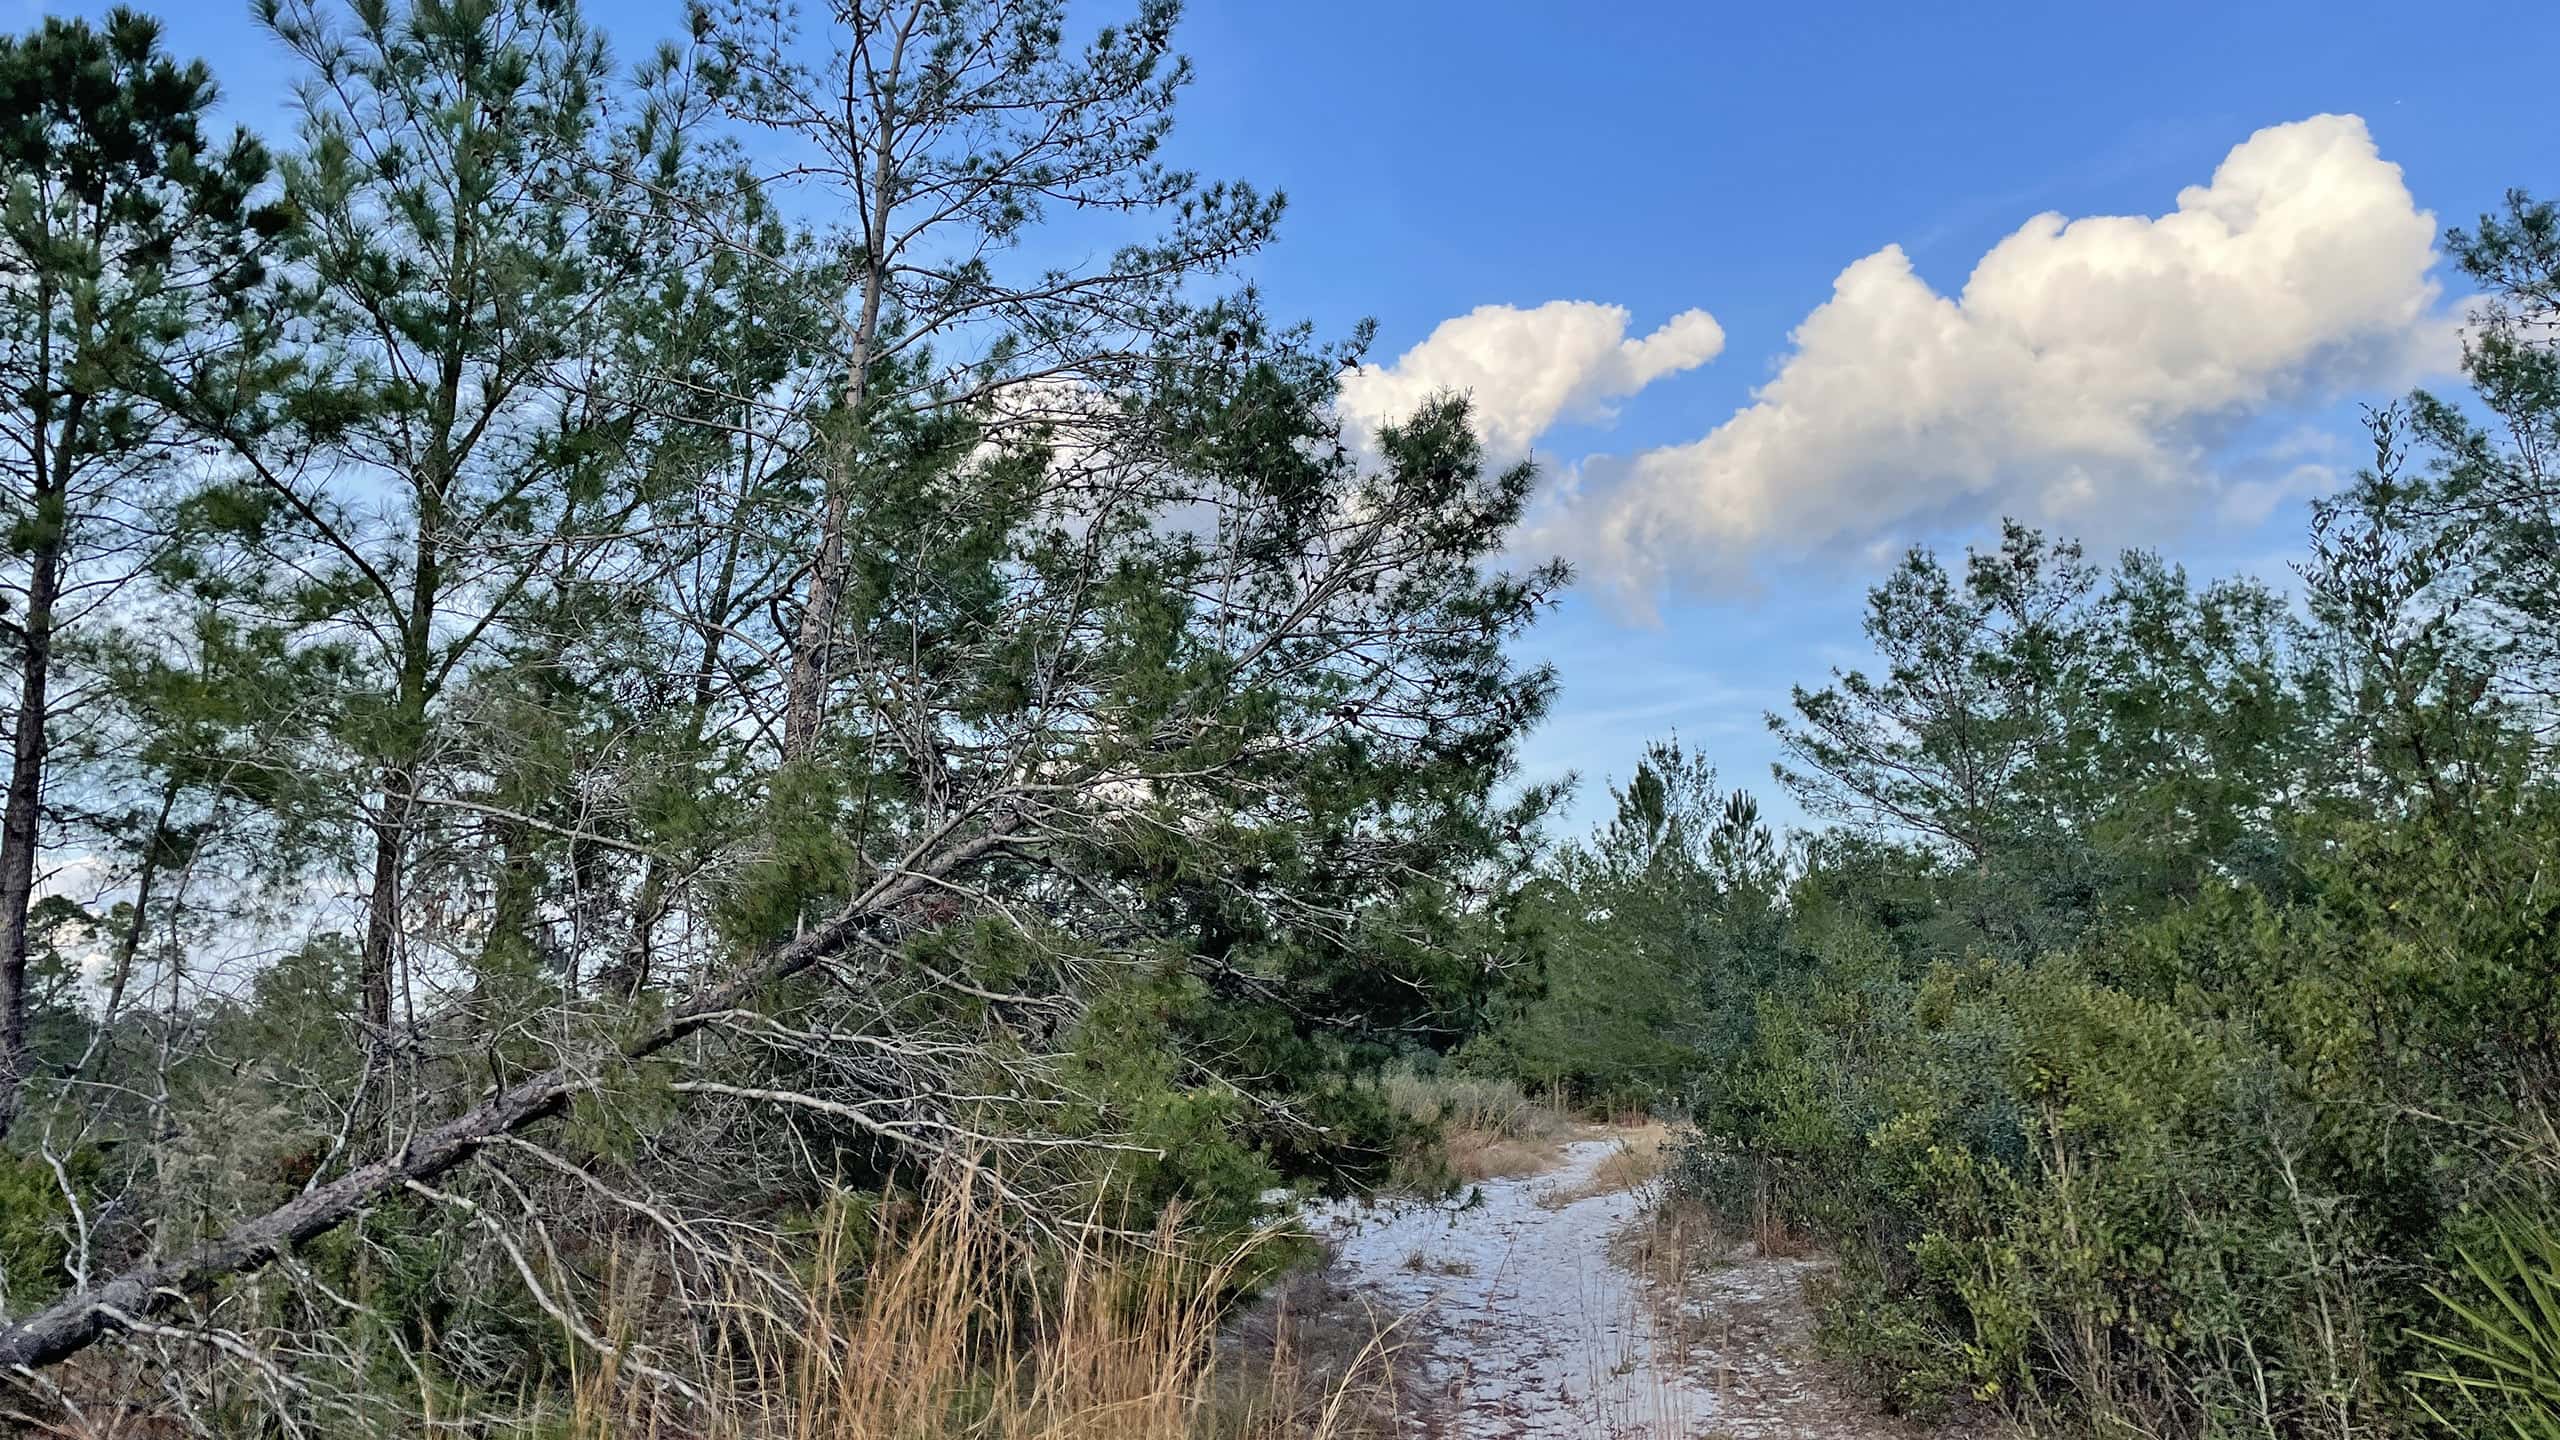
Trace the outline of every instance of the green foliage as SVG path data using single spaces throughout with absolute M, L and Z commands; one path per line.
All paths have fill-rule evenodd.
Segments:
M 1553 701 L 1554 674 L 1512 658 L 1565 571 L 1500 571 L 1534 476 L 1489 462 L 1463 400 L 1437 398 L 1354 454 L 1336 414 L 1338 376 L 1369 337 L 1330 350 L 1205 285 L 1270 239 L 1279 201 L 1162 166 L 1182 64 L 1166 0 L 1072 48 L 1059 4 L 928 0 L 897 30 L 868 5 L 817 7 L 844 55 L 811 61 L 769 0 L 697 5 L 693 37 L 622 76 L 569 0 L 265 0 L 258 12 L 304 73 L 293 153 L 206 133 L 212 82 L 128 11 L 0 42 L 0 344 L 33 422 L 0 458 L 11 661 L 22 682 L 77 667 L 102 699 L 59 752 L 34 688 L 0 883 L 31 943 L 0 989 L 9 1071 L 40 1075 L 44 1116 L 0 1150 L 0 1310 L 23 1315 L 84 1264 L 111 1275 L 352 1177 L 389 1175 L 436 1126 L 541 1075 L 529 1121 L 334 1229 L 296 1235 L 272 1281 L 186 1283 L 219 1334 L 330 1333 L 299 1353 L 350 1372 L 347 1403 L 560 1391 L 591 1353 L 553 1310 L 629 1318 L 660 1353 L 720 1354 L 729 1285 L 944 1172 L 1002 1157 L 1005 1199 L 1136 1229 L 1169 1214 L 1221 1241 L 1262 1226 L 1280 1188 L 1424 1174 L 1434 1130 L 1542 1142 L 1530 1091 L 1687 1106 L 1700 1126 L 1679 1181 L 1767 1236 L 1806 1231 L 1840 1252 L 1826 1331 L 1903 1408 L 1992 1404 L 2029 1423 L 2154 1436 L 2345 1440 L 2491 1420 L 2554 1440 L 2554 1101 L 2560 1101 L 2560 800 L 2545 739 L 2559 678 L 2558 210 L 2520 195 L 2448 247 L 2493 303 L 2470 346 L 2471 403 L 2420 396 L 2375 418 L 2375 466 L 2317 514 L 2305 607 L 2132 553 L 2109 570 L 2021 525 L 1955 563 L 1915 549 L 1869 597 L 1876 665 L 1794 693 L 1778 780 L 1837 829 L 1782 843 L 1695 752 L 1650 746 L 1594 836 L 1541 855 L 1556 788 L 1515 784 L 1518 743 Z M 776 136 L 859 229 L 801 235 L 721 124 Z M 32 856 L 71 828 L 119 869 L 115 904 L 31 903 Z M 1084 272 L 1043 273 L 1048 212 L 1152 228 Z M 273 1388 L 205 1398 L 218 1426 L 305 1403 Z M 68 585 L 116 598 L 61 635 L 35 598 Z M 355 934 L 316 896 L 363 898 Z
M 1870 595 L 1865 630 L 1887 665 L 1880 678 L 1846 670 L 1822 691 L 1796 690 L 1794 721 L 1770 720 L 1795 768 L 1781 766 L 1777 776 L 1815 812 L 1863 825 L 1888 824 L 1951 846 L 1974 863 L 2047 834 L 2052 817 L 2041 812 L 2046 792 L 2027 778 L 2053 761 L 2089 688 L 2086 602 L 2096 580 L 2075 544 L 2048 544 L 2040 534 L 2010 522 L 1998 550 L 1970 552 L 1960 579 L 1918 548 Z
M 29 922 L 39 852 L 69 840 L 38 797 L 59 785 L 62 698 L 78 693 L 94 638 L 118 622 L 88 598 L 122 592 L 158 546 L 134 541 L 163 530 L 173 488 L 169 455 L 187 439 L 174 414 L 209 375 L 259 363 L 228 326 L 265 279 L 269 244 L 289 228 L 290 210 L 265 196 L 267 150 L 243 131 L 222 143 L 205 123 L 216 93 L 205 66 L 180 64 L 160 50 L 158 23 L 118 6 L 100 26 L 52 17 L 26 37 L 0 37 L 0 360 L 11 421 L 0 444 L 0 660 L 11 674 L 10 797 L 0 824 L 0 1136 L 10 1129 L 40 1068 L 30 1048 Z
M 1859 845 L 1816 846 L 1790 897 L 1790 920 L 1813 963 L 1802 984 L 1770 994 L 1753 1051 L 1708 1082 L 1707 1141 L 1684 1164 L 1687 1183 L 1732 1211 L 1758 1206 L 1847 1250 L 1830 1333 L 1903 1405 L 1926 1410 L 1971 1397 L 2071 1425 L 2185 1435 L 2352 1434 L 2412 1424 L 2418 1413 L 2401 1379 L 2419 1360 L 2412 1333 L 2438 1312 L 2431 1288 L 2471 1206 L 2497 1194 L 2537 1194 L 2554 1075 L 2547 1035 L 2560 972 L 2542 869 L 2560 838 L 2560 808 L 2539 791 L 2478 796 L 2478 818 L 2384 825 L 2294 815 L 2254 840 L 2291 857 L 2282 887 L 2214 877 L 2157 916 L 2086 916 L 2072 949 L 2010 957 L 1943 913 L 1967 914 L 2000 869 Z
M 2462 1327 L 2458 1334 L 2423 1336 L 2439 1354 L 2442 1367 L 2416 1376 L 2421 1385 L 2439 1387 L 2446 1404 L 2467 1419 L 2480 1417 L 2503 1422 L 2517 1440 L 2553 1440 L 2560 1435 L 2560 1234 L 2549 1224 L 2517 1210 L 2496 1217 L 2486 1246 L 2458 1251 L 2468 1285 L 2463 1296 L 2435 1292 Z M 2429 1396 L 2422 1395 L 2429 1415 L 2450 1429 L 2457 1426 Z
M 1791 956 L 1761 988 L 1750 1042 L 1702 1068 L 1700 1137 L 1676 1172 L 1691 1191 L 1762 1229 L 1808 1231 L 1842 1252 L 1825 1333 L 1901 1407 L 1991 1403 L 2032 1424 L 2105 1433 L 2353 1437 L 2476 1422 L 2524 1394 L 2497 1386 L 2539 1363 L 2541 1249 L 2553 1195 L 2560 945 L 2547 861 L 2560 847 L 2560 790 L 2528 725 L 2552 644 L 2532 623 L 2544 521 L 2533 437 L 2548 423 L 2550 212 L 2520 198 L 2456 250 L 2507 308 L 2470 357 L 2483 403 L 2507 422 L 2512 448 L 2427 398 L 2376 417 L 2377 467 L 2316 518 L 2307 619 L 2253 584 L 2205 586 L 2140 553 L 2103 581 L 2073 551 L 2017 528 L 1955 575 L 1919 551 L 1871 598 L 1870 629 L 1887 669 L 1798 695 L 1780 778 L 1846 827 L 1808 841 L 1755 951 Z M 1687 953 L 1709 975 L 1726 964 L 1721 938 Z
M 238 300 L 264 277 L 263 244 L 287 228 L 290 212 L 260 195 L 271 163 L 266 149 L 244 130 L 223 141 L 205 132 L 215 84 L 202 63 L 181 65 L 159 49 L 159 23 L 120 6 L 97 29 L 85 20 L 48 19 L 28 37 L 0 37 L 0 262 L 13 278 L 0 329 L 24 389 L 17 397 L 42 433 L 17 460 L 30 469 L 17 493 L 39 499 L 76 489 L 68 474 L 83 464 L 120 465 L 131 450 L 165 434 L 157 404 L 194 380 L 193 367 L 229 358 L 192 331 L 223 304 Z M 11 514 L 11 552 L 23 555 L 66 515 L 41 509 Z
M 62 1265 L 72 1252 L 74 1226 L 70 1198 L 63 1193 L 62 1181 L 42 1156 L 23 1154 L 0 1155 L 0 1306 L 15 1313 L 58 1295 L 68 1280 Z
M 1254 1232 L 1281 1188 L 1381 1177 L 1423 1131 L 1371 1078 L 1393 1060 L 1432 1065 L 1482 1031 L 1533 948 L 1523 884 L 1554 787 L 1513 784 L 1518 743 L 1552 699 L 1553 673 L 1512 657 L 1566 573 L 1500 569 L 1534 476 L 1487 460 L 1464 401 L 1441 396 L 1355 449 L 1334 400 L 1368 330 L 1328 347 L 1209 284 L 1269 240 L 1279 198 L 1166 168 L 1160 149 L 1187 71 L 1162 0 L 1077 47 L 1049 2 L 817 6 L 810 22 L 879 64 L 850 70 L 763 0 L 695 6 L 692 35 L 624 72 L 572 0 L 260 0 L 297 122 L 283 153 L 209 134 L 210 76 L 161 56 L 148 21 L 53 22 L 1 47 L 1 345 L 30 374 L 45 454 L 0 455 L 11 592 L 77 585 L 84 629 L 46 657 L 43 617 L 8 616 L 22 679 L 47 663 L 82 669 L 76 744 L 22 724 L 0 898 L 39 849 L 97 857 L 112 904 L 33 906 L 32 966 L 5 974 L 6 1060 L 37 1106 L 0 1153 L 8 1345 L 74 1267 L 100 1285 L 213 1243 L 201 1271 L 128 1302 L 249 1337 L 305 1336 L 310 1375 L 281 1385 L 226 1347 L 180 1384 L 203 1427 L 337 1432 L 541 1409 L 600 1348 L 585 1320 L 701 1374 L 835 1192 L 896 1196 L 967 1171 L 1019 1219 Z M 764 180 L 779 169 L 838 190 L 847 228 L 803 234 Z M 1687 866 L 1722 864 L 1704 832 L 1652 836 L 1666 926 Z M 1770 843 L 1740 810 L 1731 834 L 1770 869 Z M 876 80 L 866 100 L 832 103 L 847 72 Z M 105 1328 L 74 1300 L 75 1345 Z
M 1203 1007 L 1206 992 L 1182 977 L 1169 975 L 1119 988 L 1093 1005 L 1080 1024 L 1072 1056 L 1079 1088 L 1098 1102 L 1097 1129 L 1107 1115 L 1121 1122 L 1117 1150 L 1104 1159 L 1103 1202 L 1117 1223 L 1147 1224 L 1169 1204 L 1180 1200 L 1209 1232 L 1229 1241 L 1251 1230 L 1262 1219 L 1262 1196 L 1280 1177 L 1239 1133 L 1239 1093 L 1228 1087 L 1187 1082 L 1169 1030 L 1177 1015 Z
M 1515 983 L 1496 1023 L 1467 1048 L 1463 1063 L 1542 1087 L 1563 1087 L 1586 1099 L 1639 1101 L 1675 1095 L 1700 1068 L 1748 1043 L 1758 995 L 1788 965 L 1773 927 L 1780 883 L 1778 850 L 1747 795 L 1719 790 L 1712 767 L 1672 742 L 1650 746 L 1624 787 L 1613 791 L 1616 813 L 1590 842 L 1563 850 L 1529 896 L 1521 923 L 1536 937 L 1540 965 L 1535 984 Z

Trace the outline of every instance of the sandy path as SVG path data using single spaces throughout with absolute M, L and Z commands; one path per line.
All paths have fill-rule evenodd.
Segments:
M 1408 1321 L 1405 1361 L 1439 1433 L 1467 1436 L 1678 1436 L 1711 1433 L 1716 1398 L 1701 1377 L 1692 1376 L 1636 1283 L 1609 1255 L 1610 1238 L 1639 1214 L 1638 1196 L 1622 1191 L 1557 1202 L 1583 1184 L 1617 1144 L 1612 1138 L 1570 1144 L 1557 1168 L 1542 1176 L 1484 1182 L 1480 1204 L 1464 1209 L 1396 1205 L 1335 1207 L 1319 1220 L 1336 1244 L 1334 1279 Z
M 1801 1292 L 1806 1262 L 1738 1253 L 1668 1305 L 1612 1259 L 1612 1242 L 1638 1218 L 1643 1202 L 1635 1192 L 1579 1193 L 1619 1142 L 1608 1136 L 1571 1143 L 1553 1169 L 1538 1176 L 1485 1182 L 1474 1207 L 1335 1204 L 1309 1217 L 1336 1248 L 1330 1282 L 1353 1298 L 1403 1318 L 1402 1363 L 1417 1405 L 1413 1433 L 1441 1437 L 1646 1437 L 1651 1440 L 1798 1436 L 1864 1440 L 1898 1432 L 1830 1392 L 1807 1357 L 1809 1327 Z

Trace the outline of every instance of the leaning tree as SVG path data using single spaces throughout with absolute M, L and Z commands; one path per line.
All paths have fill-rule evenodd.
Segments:
M 165 1118 L 196 1149 L 241 1108 L 262 1117 L 223 1187 L 192 1194 L 183 1224 L 134 1225 L 147 1183 L 100 1225 L 72 1183 L 58 1292 L 0 1324 L 0 1370 L 30 1375 L 114 1336 L 141 1350 L 212 1345 L 292 1406 L 379 1347 L 460 1346 L 451 1313 L 411 1324 L 426 1233 L 460 1308 L 520 1292 L 571 1337 L 671 1379 L 722 1295 L 788 1281 L 753 1257 L 830 1185 L 957 1172 L 1038 1223 L 1141 1223 L 1175 1194 L 1251 1208 L 1272 1158 L 1322 1165 L 1363 1133 L 1335 1076 L 1347 1062 L 1461 1039 L 1500 978 L 1517 866 L 1547 792 L 1507 788 L 1519 736 L 1544 712 L 1553 681 L 1506 653 L 1565 580 L 1560 566 L 1502 566 L 1531 475 L 1487 467 L 1459 401 L 1347 444 L 1332 409 L 1340 356 L 1265 323 L 1254 297 L 1199 286 L 1266 235 L 1275 206 L 1156 166 L 1179 65 L 1159 6 L 1070 56 L 1050 4 L 836 5 L 822 58 L 758 48 L 739 14 L 708 15 L 610 124 L 600 61 L 565 0 L 481 0 L 401 11 L 363 4 L 343 34 L 306 7 L 277 11 L 314 78 L 304 152 L 285 171 L 304 223 L 267 333 L 291 361 L 195 403 L 233 464 L 216 490 L 234 556 L 264 556 L 312 645 L 361 651 L 331 738 L 343 822 L 372 841 L 362 925 L 293 943 L 243 999 L 202 1016 L 204 1112 Z M 667 1328 L 610 1338 L 589 1323 L 608 1281 L 566 1238 L 598 1229 L 634 1236 L 669 1269 Z M 792 227 L 770 183 L 784 168 L 817 178 L 851 223 Z M 1044 260 L 1144 221 L 1098 268 Z M 363 1054 L 311 1042 L 345 1013 L 372 1037 Z M 423 998 L 386 1023 L 403 954 Z M 721 115 L 746 123 L 734 152 L 699 135 Z M 160 1366 L 182 1391 L 224 1368 Z

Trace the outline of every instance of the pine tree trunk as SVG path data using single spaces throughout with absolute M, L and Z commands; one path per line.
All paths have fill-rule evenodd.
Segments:
M 849 465 L 840 462 L 829 476 L 818 554 L 814 561 L 804 606 L 794 637 L 785 704 L 783 758 L 788 761 L 806 758 L 812 750 L 823 717 L 825 693 L 831 675 L 829 658 L 840 591 L 843 536 L 849 516 Z
M 112 1028 L 120 1013 L 147 929 L 162 859 L 169 846 L 171 818 L 179 788 L 174 776 L 164 785 L 161 805 L 144 848 L 142 861 L 136 876 L 135 891 L 124 932 L 118 939 L 106 997 L 101 1008 L 98 1031 L 101 1036 Z
M 428 490 L 429 502 L 423 509 L 405 634 L 392 748 L 380 775 L 372 881 L 361 961 L 361 1001 L 368 1051 L 377 1057 L 386 1055 L 391 1034 L 393 980 L 398 958 L 401 918 L 401 888 L 408 852 L 430 695 L 431 644 L 442 565 L 435 529 L 442 524 L 441 486 Z
M 875 136 L 859 308 L 849 351 L 844 398 L 844 433 L 838 435 L 829 472 L 818 554 L 813 563 L 807 598 L 795 635 L 785 703 L 783 757 L 788 762 L 808 757 L 815 745 L 831 671 L 831 654 L 841 590 L 845 539 L 869 377 L 890 275 L 888 220 L 894 202 L 896 113 L 885 97 L 893 92 L 903 65 L 905 42 L 902 37 L 890 64 Z
M 376 821 L 372 879 L 361 960 L 361 1012 L 368 1049 L 380 1053 L 390 1035 L 392 976 L 396 961 L 400 906 L 399 893 L 412 805 L 409 792 L 411 773 L 398 767 L 386 769 L 381 782 L 381 809 Z
M 51 649 L 63 547 L 60 516 L 39 524 L 19 657 L 22 671 L 19 705 L 11 737 L 11 767 L 5 810 L 0 812 L 0 1139 L 5 1137 L 21 1111 L 30 1067 L 26 983 L 30 945 L 29 920 L 40 835 L 41 792 L 46 749 Z M 55 492 L 40 488 L 37 507 L 42 510 Z

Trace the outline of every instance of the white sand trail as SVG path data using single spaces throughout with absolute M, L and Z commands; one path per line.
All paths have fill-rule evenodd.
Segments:
M 1610 1259 L 1610 1238 L 1639 1214 L 1639 1196 L 1623 1190 L 1573 1197 L 1618 1145 L 1612 1138 L 1570 1144 L 1557 1168 L 1540 1176 L 1483 1182 L 1480 1203 L 1469 1207 L 1339 1203 L 1319 1209 L 1310 1223 L 1337 1246 L 1334 1279 L 1393 1313 L 1409 1316 L 1405 1362 L 1428 1404 L 1416 1424 L 1427 1433 L 1474 1437 L 1680 1437 L 1714 1433 L 1718 1400 L 1704 1377 L 1692 1372 L 1633 1277 Z
M 1530 1440 L 1534 1437 L 1603 1437 L 1630 1440 L 1921 1440 L 1926 1432 L 1877 1414 L 1872 1403 L 1847 1394 L 1815 1363 L 1805 1282 L 1821 1263 L 1738 1247 L 1702 1271 L 1676 1262 L 1680 1293 L 1657 1293 L 1621 1266 L 1612 1248 L 1643 1216 L 1645 1196 L 1591 1183 L 1621 1141 L 1606 1137 L 1577 1141 L 1541 1176 L 1485 1181 L 1473 1206 L 1338 1202 L 1316 1208 L 1308 1220 L 1336 1248 L 1327 1281 L 1338 1296 L 1397 1319 L 1410 1433 L 1436 1440 Z

